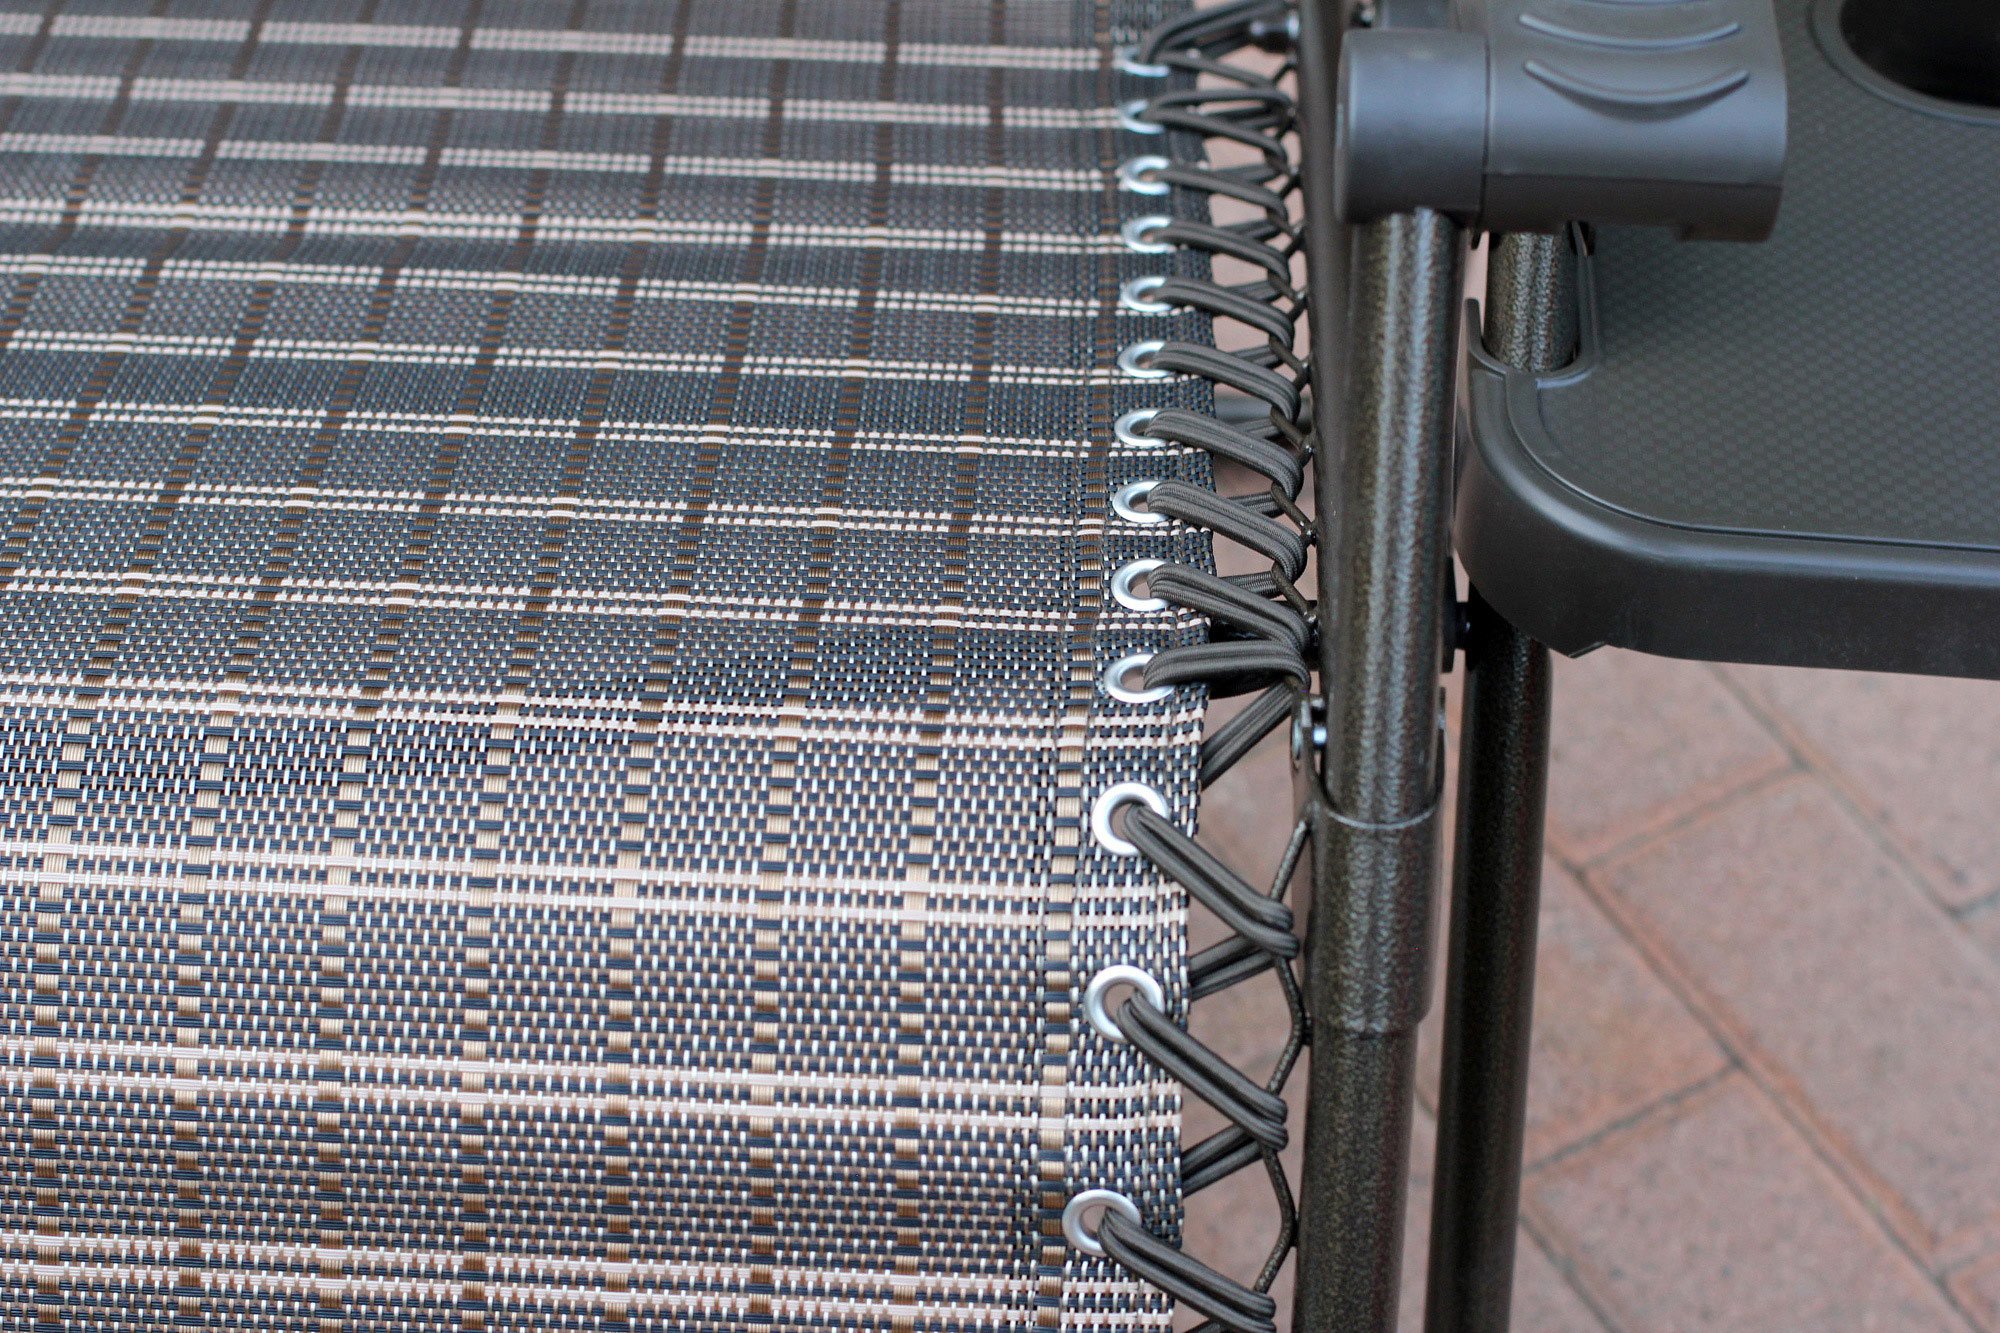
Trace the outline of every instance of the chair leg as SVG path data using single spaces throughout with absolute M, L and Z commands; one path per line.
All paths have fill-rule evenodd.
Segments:
M 1475 588 L 1470 600 L 1445 1016 L 1445 1035 L 1426 1306 L 1426 1333 L 1504 1333 L 1509 1324 L 1529 1056 L 1550 726 L 1550 655 L 1486 605 Z M 1524 371 L 1545 372 L 1568 364 L 1577 349 L 1576 253 L 1570 237 L 1523 234 L 1497 238 L 1490 251 L 1484 335 L 1489 352 Z
M 1474 591 L 1466 658 L 1442 1073 L 1426 1309 L 1426 1333 L 1504 1333 L 1509 1324 L 1529 1059 L 1551 712 L 1550 654 L 1487 607 Z

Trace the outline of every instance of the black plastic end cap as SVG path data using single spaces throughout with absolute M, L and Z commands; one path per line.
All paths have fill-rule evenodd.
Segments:
M 1344 221 L 1363 224 L 1422 206 L 1469 220 L 1480 213 L 1485 172 L 1488 64 L 1485 41 L 1475 34 L 1446 29 L 1393 28 L 1354 31 L 1343 41 L 1339 73 L 1334 174 L 1337 215 Z
M 1488 230 L 1549 232 L 1576 222 L 1667 226 L 1691 236 L 1751 240 L 1768 237 L 1778 215 L 1787 145 L 1787 79 L 1770 0 L 1668 0 L 1583 6 L 1542 0 L 1479 0 L 1451 11 L 1452 24 L 1431 29 L 1403 24 L 1431 11 L 1413 9 L 1393 27 L 1354 31 L 1343 42 L 1334 164 L 1336 211 L 1345 222 L 1363 223 L 1422 206 Z

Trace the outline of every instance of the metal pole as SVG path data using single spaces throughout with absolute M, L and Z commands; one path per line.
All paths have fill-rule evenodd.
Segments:
M 1461 229 L 1447 217 L 1425 211 L 1350 230 L 1337 227 L 1328 204 L 1308 191 L 1308 226 L 1316 237 L 1309 277 L 1316 316 L 1314 338 L 1323 674 L 1328 720 L 1314 838 L 1314 889 L 1307 945 L 1309 1005 L 1313 1021 L 1295 1328 L 1320 1333 L 1389 1333 L 1396 1324 L 1416 1027 L 1425 1009 L 1435 877 L 1449 462 L 1463 260 Z M 1337 6 L 1307 6 L 1302 46 L 1305 150 L 1311 163 L 1330 161 L 1328 138 Z M 1328 233 L 1347 230 L 1345 247 Z
M 1505 1333 L 1510 1317 L 1529 1060 L 1551 712 L 1550 654 L 1482 602 L 1475 589 L 1469 605 L 1442 1075 L 1425 1322 L 1427 1333 Z M 1489 277 L 1485 341 L 1496 356 L 1528 370 L 1552 370 L 1569 363 L 1576 345 L 1574 256 L 1563 237 L 1514 236 L 1495 243 Z

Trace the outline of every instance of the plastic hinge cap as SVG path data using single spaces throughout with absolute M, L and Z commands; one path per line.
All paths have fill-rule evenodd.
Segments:
M 1493 231 L 1551 231 L 1571 222 L 1661 225 L 1698 238 L 1760 240 L 1776 225 L 1787 142 L 1785 73 L 1772 0 L 1380 0 L 1374 26 L 1346 34 L 1340 62 L 1334 172 L 1337 211 L 1343 221 L 1361 223 L 1423 206 Z

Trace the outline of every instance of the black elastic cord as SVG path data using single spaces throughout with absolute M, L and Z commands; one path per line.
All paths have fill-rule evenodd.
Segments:
M 1245 1288 L 1115 1213 L 1107 1213 L 1096 1235 L 1106 1254 L 1132 1272 L 1233 1333 L 1276 1333 L 1276 1302 L 1266 1294 Z
M 1228 198 L 1257 210 L 1249 220 L 1220 225 L 1198 216 L 1150 224 L 1143 240 L 1247 263 L 1260 277 L 1228 286 L 1202 277 L 1171 276 L 1128 289 L 1128 304 L 1189 309 L 1261 334 L 1261 343 L 1234 351 L 1175 339 L 1152 345 L 1129 368 L 1202 378 L 1219 390 L 1216 414 L 1169 408 L 1136 419 L 1125 429 L 1243 467 L 1265 482 L 1264 492 L 1233 497 L 1181 480 L 1156 481 L 1144 494 L 1147 512 L 1207 530 L 1268 561 L 1268 572 L 1231 576 L 1169 563 L 1148 575 L 1149 595 L 1208 618 L 1208 639 L 1159 650 L 1142 667 L 1145 687 L 1200 685 L 1213 696 L 1254 693 L 1257 697 L 1202 743 L 1199 778 L 1205 788 L 1295 717 L 1310 686 L 1314 639 L 1309 605 L 1297 588 L 1313 544 L 1299 503 L 1309 456 L 1308 366 L 1292 347 L 1306 300 L 1292 279 L 1303 236 L 1290 211 L 1300 181 L 1287 144 L 1296 108 L 1280 84 L 1292 68 L 1288 57 L 1275 77 L 1223 58 L 1289 30 L 1287 0 L 1235 0 L 1174 18 L 1148 34 L 1133 58 L 1185 77 L 1133 111 L 1135 118 L 1171 131 L 1169 144 L 1215 139 L 1250 149 L 1256 160 L 1224 169 L 1189 160 L 1130 164 L 1144 182 L 1169 186 L 1172 197 Z M 1293 967 L 1301 951 L 1292 911 L 1282 899 L 1305 848 L 1306 826 L 1297 823 L 1271 889 L 1260 890 L 1165 817 L 1137 802 L 1126 809 L 1123 834 L 1142 857 L 1211 912 L 1231 934 L 1188 960 L 1185 994 L 1190 1003 L 1267 974 L 1275 976 L 1290 1015 L 1291 1035 L 1264 1085 L 1231 1066 L 1139 992 L 1127 997 L 1110 1016 L 1121 1034 L 1153 1064 L 1223 1115 L 1229 1127 L 1182 1152 L 1180 1184 L 1185 1195 L 1260 1163 L 1271 1179 L 1280 1229 L 1253 1286 L 1224 1275 L 1117 1212 L 1105 1210 L 1096 1237 L 1110 1259 L 1230 1333 L 1275 1333 L 1276 1304 L 1267 1293 L 1296 1238 L 1296 1206 L 1278 1154 L 1287 1141 L 1287 1106 L 1280 1094 L 1308 1037 L 1303 994 Z

